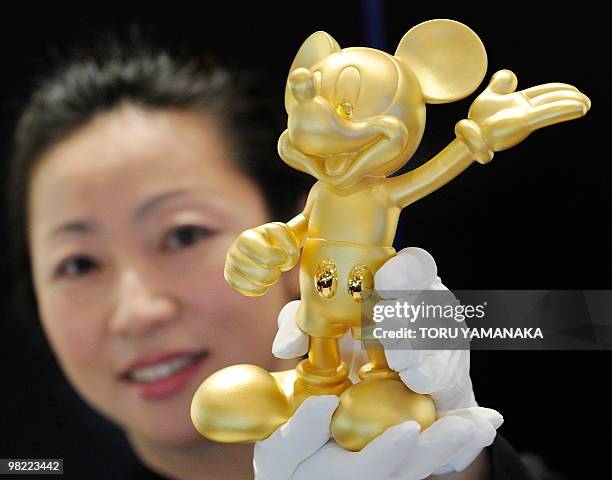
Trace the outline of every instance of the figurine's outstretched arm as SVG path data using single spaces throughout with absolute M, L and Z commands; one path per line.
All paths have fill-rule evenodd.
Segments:
M 510 70 L 501 70 L 496 73 L 483 93 L 476 98 L 469 111 L 468 118 L 458 122 L 455 128 L 456 138 L 441 152 L 425 164 L 403 175 L 387 180 L 386 187 L 390 198 L 402 208 L 425 196 L 454 178 L 474 162 L 487 163 L 493 158 L 493 153 L 507 149 L 521 142 L 532 132 L 541 128 L 584 116 L 591 106 L 590 100 L 573 86 L 561 83 L 552 83 L 540 85 L 516 92 L 517 77 Z
M 439 188 L 454 178 L 467 168 L 475 160 L 473 155 L 463 141 L 457 138 L 433 158 L 423 165 L 403 175 L 388 179 L 385 183 L 385 187 L 391 200 L 402 208 L 420 199 Z

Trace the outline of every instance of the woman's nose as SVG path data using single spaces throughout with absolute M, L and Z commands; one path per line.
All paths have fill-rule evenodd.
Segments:
M 311 71 L 305 68 L 297 68 L 291 72 L 288 80 L 289 86 L 294 97 L 299 102 L 307 101 L 315 97 L 316 93 L 315 79 Z
M 172 297 L 148 284 L 144 279 L 142 274 L 134 270 L 123 271 L 118 285 L 116 309 L 110 321 L 110 328 L 112 332 L 119 335 L 138 336 L 144 336 L 171 323 L 177 318 L 179 308 L 177 303 Z

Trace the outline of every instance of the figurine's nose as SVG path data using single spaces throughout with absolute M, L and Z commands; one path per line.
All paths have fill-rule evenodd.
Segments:
M 315 97 L 316 93 L 315 79 L 311 71 L 305 68 L 296 68 L 289 76 L 288 83 L 294 97 L 298 102 L 302 102 L 307 101 Z

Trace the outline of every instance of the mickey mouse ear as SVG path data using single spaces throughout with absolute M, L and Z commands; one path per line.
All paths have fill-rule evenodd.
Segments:
M 320 60 L 332 54 L 341 50 L 340 46 L 332 36 L 323 31 L 317 31 L 309 36 L 304 42 L 298 51 L 290 68 L 289 73 L 298 68 L 310 68 Z M 291 106 L 295 101 L 288 86 L 287 85 L 285 93 L 285 106 L 288 113 Z
M 395 56 L 404 61 L 417 77 L 421 85 L 424 99 L 427 103 L 446 103 L 462 99 L 474 92 L 484 78 L 487 68 L 487 56 L 484 46 L 479 38 L 470 28 L 459 22 L 446 19 L 436 19 L 419 24 L 406 33 L 398 45 Z

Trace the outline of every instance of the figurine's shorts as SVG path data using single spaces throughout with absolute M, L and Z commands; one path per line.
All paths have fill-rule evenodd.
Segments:
M 374 287 L 373 280 L 376 271 L 390 258 L 396 253 L 393 247 L 370 246 L 346 242 L 315 239 L 307 239 L 303 248 L 300 272 L 300 285 L 301 301 L 297 316 L 297 323 L 300 329 L 309 335 L 320 338 L 335 338 L 343 336 L 350 326 L 354 339 L 361 339 L 362 311 L 374 297 L 371 293 Z

